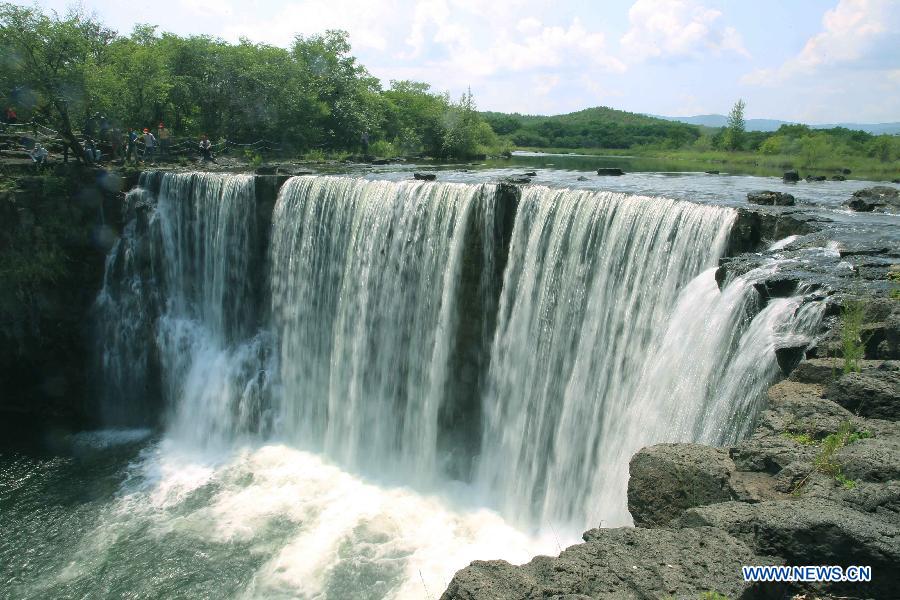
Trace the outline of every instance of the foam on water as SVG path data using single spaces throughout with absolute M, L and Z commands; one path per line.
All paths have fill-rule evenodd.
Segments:
M 124 545 L 136 556 L 157 552 L 153 541 L 175 544 L 198 561 L 213 559 L 235 547 L 255 556 L 253 565 L 240 565 L 233 576 L 246 582 L 234 595 L 249 598 L 388 598 L 416 600 L 439 597 L 456 571 L 476 557 L 502 558 L 514 563 L 528 562 L 534 555 L 559 552 L 557 539 L 529 537 L 503 520 L 497 513 L 471 504 L 466 486 L 444 489 L 441 494 L 426 495 L 405 487 L 382 486 L 347 472 L 319 456 L 280 443 L 238 447 L 224 454 L 182 445 L 170 437 L 145 449 L 116 500 L 98 520 L 98 526 L 83 538 L 67 567 L 31 592 L 57 593 L 64 586 L 77 586 L 104 576 L 119 585 L 134 573 L 118 572 L 108 564 Z M 194 564 L 175 567 L 189 580 Z M 185 582 L 179 593 L 187 593 L 191 587 Z M 141 589 L 148 583 L 141 579 L 136 588 Z

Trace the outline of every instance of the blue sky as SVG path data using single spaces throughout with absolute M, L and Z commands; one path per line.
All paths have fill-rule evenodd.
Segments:
M 436 90 L 458 95 L 470 84 L 480 109 L 553 115 L 600 104 L 631 111 L 678 116 L 727 112 L 739 96 L 747 102 L 746 116 L 818 123 L 842 121 L 865 122 L 900 121 L 900 0 L 762 0 L 748 1 L 690 0 L 419 0 L 295 0 L 291 1 L 203 0 L 84 0 L 79 4 L 118 31 L 128 33 L 135 23 L 150 23 L 177 34 L 209 34 L 233 41 L 243 38 L 287 47 L 295 34 L 309 35 L 332 27 L 348 30 L 356 57 L 387 85 L 390 79 L 411 79 L 429 82 Z M 38 6 L 64 12 L 72 1 L 42 0 Z

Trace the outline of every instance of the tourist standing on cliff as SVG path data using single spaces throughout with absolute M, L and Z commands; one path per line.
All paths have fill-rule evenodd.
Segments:
M 201 157 L 203 161 L 209 161 L 216 162 L 212 154 L 212 145 L 206 134 L 202 134 L 199 146 Z
M 144 160 L 146 161 L 148 158 L 154 162 L 155 162 L 155 157 L 157 142 L 155 137 L 148 128 L 144 128 L 143 133 L 143 139 L 145 147 L 144 152 Z
M 136 163 L 138 159 L 137 148 L 138 133 L 136 129 L 131 128 L 128 134 L 126 149 L 125 161 L 128 162 L 129 158 L 132 162 Z

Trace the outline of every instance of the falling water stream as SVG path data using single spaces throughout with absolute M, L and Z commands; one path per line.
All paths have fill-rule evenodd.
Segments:
M 261 215 L 253 176 L 147 173 L 125 202 L 130 221 L 110 254 L 96 312 L 102 408 L 115 426 L 135 426 L 158 414 L 162 434 L 147 440 L 114 431 L 72 444 L 123 448 L 115 499 L 72 525 L 71 548 L 37 576 L 14 584 L 18 597 L 78 595 L 90 590 L 162 595 L 328 598 L 438 598 L 455 571 L 477 558 L 524 562 L 537 553 L 556 553 L 589 526 L 631 524 L 625 497 L 628 459 L 641 446 L 664 441 L 735 442 L 748 432 L 766 388 L 777 376 L 774 348 L 786 339 L 812 340 L 822 309 L 798 296 L 759 304 L 754 271 L 719 288 L 713 275 L 737 213 L 731 208 L 619 193 L 528 186 L 522 191 L 509 232 L 503 226 L 509 190 L 495 184 L 368 181 L 350 177 L 296 176 L 282 185 L 269 223 Z

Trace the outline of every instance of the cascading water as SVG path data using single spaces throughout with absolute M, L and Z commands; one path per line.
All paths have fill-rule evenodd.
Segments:
M 97 304 L 101 335 L 101 360 L 107 397 L 118 399 L 117 405 L 107 400 L 107 413 L 117 425 L 130 406 L 148 401 L 145 394 L 136 395 L 135 384 L 158 396 L 172 414 L 169 428 L 196 442 L 222 441 L 258 422 L 265 377 L 265 334 L 255 335 L 255 303 L 250 274 L 256 233 L 254 177 L 203 173 L 161 174 L 144 173 L 137 188 L 127 197 L 125 211 L 133 216 L 108 259 L 104 287 Z M 158 371 L 161 387 L 146 383 L 151 366 Z
M 630 522 L 625 496 L 630 456 L 643 446 L 664 441 L 693 441 L 716 444 L 734 441 L 748 428 L 763 387 L 775 374 L 753 362 L 773 349 L 762 331 L 769 331 L 764 324 L 747 331 L 749 295 L 744 287 L 734 285 L 720 295 L 711 267 L 722 254 L 735 214 L 731 209 L 654 198 L 532 187 L 523 193 L 511 245 L 491 363 L 479 474 L 480 484 L 492 492 L 505 514 L 531 526 L 562 525 L 578 530 L 600 523 L 616 525 Z M 762 385 L 743 387 L 748 376 Z M 771 324 L 767 315 L 760 323 Z
M 377 466 L 382 473 L 394 467 L 410 480 L 424 482 L 438 473 L 438 440 L 440 415 L 450 379 L 448 371 L 455 345 L 467 234 L 473 218 L 489 230 L 493 225 L 493 198 L 497 186 L 479 185 L 372 182 L 356 179 L 329 177 L 302 177 L 289 180 L 281 191 L 272 222 L 271 263 L 273 327 L 279 337 L 282 393 L 279 418 L 284 434 L 352 467 Z M 489 262 L 493 253 L 490 248 L 480 253 Z M 490 263 L 478 271 L 490 272 Z
M 376 181 L 320 176 L 290 178 L 278 194 L 267 239 L 252 176 L 195 174 L 145 174 L 125 204 L 131 219 L 107 261 L 105 284 L 97 302 L 107 411 L 116 423 L 141 423 L 156 411 L 165 415 L 165 437 L 148 449 L 116 512 L 96 538 L 112 552 L 119 535 L 137 537 L 147 527 L 163 536 L 178 531 L 192 557 L 197 542 L 226 566 L 252 556 L 251 578 L 232 587 L 251 596 L 422 598 L 443 589 L 453 572 L 475 558 L 505 558 L 519 563 L 538 553 L 554 552 L 586 527 L 630 522 L 625 499 L 629 458 L 641 446 L 664 441 L 733 442 L 747 433 L 767 385 L 778 376 L 774 347 L 793 337 L 810 338 L 822 315 L 819 304 L 778 297 L 761 308 L 753 284 L 761 273 L 748 273 L 719 290 L 713 268 L 724 250 L 736 212 L 727 208 L 621 194 L 528 187 L 507 207 L 503 185 Z M 96 545 L 79 550 L 89 571 Z

